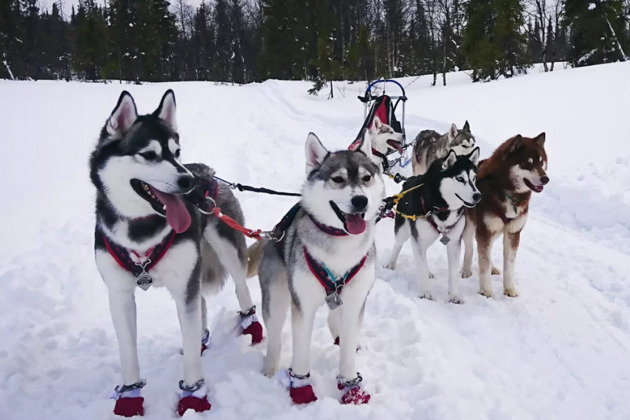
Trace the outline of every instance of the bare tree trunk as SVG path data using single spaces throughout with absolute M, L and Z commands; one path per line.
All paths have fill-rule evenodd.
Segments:
M 613 42 L 615 42 L 619 51 L 620 55 L 621 62 L 625 62 L 627 58 L 623 49 L 620 42 L 619 42 L 615 32 L 609 20 L 608 15 L 604 9 L 603 8 L 601 2 L 599 5 L 605 18 L 610 31 L 613 38 Z

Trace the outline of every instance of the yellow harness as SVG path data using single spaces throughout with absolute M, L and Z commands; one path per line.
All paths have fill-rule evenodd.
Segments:
M 406 219 L 411 220 L 415 222 L 418 218 L 426 219 L 431 214 L 431 210 L 424 215 L 410 215 L 400 212 L 397 208 L 399 201 L 408 193 L 424 185 L 425 184 L 421 183 L 409 189 L 405 190 L 398 194 L 393 196 L 393 202 L 395 207 L 393 209 L 395 213 Z

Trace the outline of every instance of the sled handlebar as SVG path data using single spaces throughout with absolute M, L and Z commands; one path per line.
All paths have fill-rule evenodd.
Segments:
M 392 83 L 398 86 L 402 94 L 398 96 L 390 96 L 390 98 L 395 99 L 401 99 L 404 103 L 407 99 L 404 87 L 397 81 L 392 79 L 379 79 L 369 84 L 363 96 L 359 96 L 358 99 L 363 102 L 366 103 L 373 100 L 377 98 L 377 96 L 372 95 L 371 90 L 374 86 L 380 83 Z

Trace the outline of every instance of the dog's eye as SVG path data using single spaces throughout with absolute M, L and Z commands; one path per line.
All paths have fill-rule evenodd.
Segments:
M 141 156 L 145 159 L 151 161 L 151 160 L 155 160 L 157 158 L 157 154 L 155 152 L 151 151 L 147 151 L 147 152 L 140 153 L 140 157 Z
M 533 164 L 533 159 L 531 158 L 529 158 L 528 161 L 529 164 Z
M 176 157 L 174 158 L 179 158 L 181 153 L 181 149 L 177 149 L 174 155 Z
M 465 183 L 465 181 L 463 177 L 459 176 L 455 178 L 457 179 L 456 180 L 462 183 Z
M 362 178 L 364 182 L 368 182 L 371 181 L 372 177 L 371 175 L 364 175 L 366 176 L 362 176 L 364 177 Z
M 338 184 L 340 184 L 344 182 L 344 179 L 340 176 L 336 176 L 331 178 L 332 181 Z

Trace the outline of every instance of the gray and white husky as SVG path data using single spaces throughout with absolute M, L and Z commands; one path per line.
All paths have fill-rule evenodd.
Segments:
M 217 289 L 224 283 L 227 271 L 234 281 L 245 328 L 255 322 L 254 307 L 246 282 L 247 260 L 245 239 L 241 233 L 233 230 L 213 216 L 200 211 L 192 199 L 192 194 L 202 179 L 212 188 L 214 201 L 221 211 L 242 224 L 243 216 L 239 204 L 227 186 L 215 184 L 212 169 L 200 164 L 182 165 L 180 158 L 181 149 L 176 122 L 176 105 L 173 91 L 168 90 L 153 114 L 138 115 L 134 100 L 127 91 L 122 93 L 115 108 L 106 122 L 90 159 L 91 179 L 97 190 L 96 203 L 95 255 L 97 267 L 108 289 L 111 314 L 120 350 L 123 384 L 116 388 L 116 414 L 127 416 L 143 413 L 143 400 L 139 391 L 145 383 L 140 376 L 137 348 L 135 293 L 139 286 L 145 289 L 152 285 L 166 287 L 175 301 L 182 334 L 184 377 L 180 384 L 183 394 L 178 409 L 181 415 L 188 407 L 201 411 L 211 408 L 207 401 L 200 356 L 200 345 L 207 330 L 206 305 L 202 290 Z
M 369 136 L 365 137 L 358 149 L 328 152 L 315 135 L 310 133 L 306 143 L 307 179 L 302 188 L 302 199 L 281 241 L 265 243 L 259 268 L 259 276 L 262 293 L 263 316 L 268 334 L 268 347 L 264 362 L 264 374 L 273 376 L 279 368 L 281 345 L 281 334 L 287 311 L 291 307 L 293 338 L 293 356 L 290 370 L 281 372 L 294 403 L 308 403 L 316 399 L 309 381 L 311 338 L 315 313 L 326 302 L 330 309 L 328 324 L 332 335 L 340 345 L 338 388 L 343 391 L 342 403 L 366 403 L 370 397 L 361 386 L 361 377 L 355 366 L 356 351 L 366 298 L 375 280 L 375 220 L 385 192 L 384 183 L 379 169 L 373 161 Z
M 466 121 L 462 129 L 457 129 L 456 125 L 452 124 L 448 132 L 442 135 L 433 130 L 424 130 L 417 135 L 413 149 L 412 161 L 413 175 L 419 175 L 425 173 L 434 160 L 445 157 L 450 150 L 454 151 L 456 155 L 470 154 L 476 143 L 475 138 L 471 132 L 469 123 Z
M 465 224 L 464 210 L 475 206 L 482 197 L 475 184 L 477 167 L 479 156 L 479 148 L 475 148 L 469 155 L 459 156 L 452 150 L 444 158 L 435 160 L 424 175 L 410 177 L 403 186 L 403 191 L 407 191 L 399 201 L 395 221 L 395 245 L 386 268 L 394 269 L 398 256 L 405 241 L 411 237 L 414 255 L 418 266 L 418 281 L 420 297 L 433 299 L 429 285 L 431 274 L 428 269 L 426 255 L 428 248 L 442 235 L 441 242 L 446 245 L 448 258 L 449 299 L 454 303 L 462 303 L 458 281 L 459 276 L 458 268 L 462 236 Z M 407 216 L 402 216 L 399 212 Z

